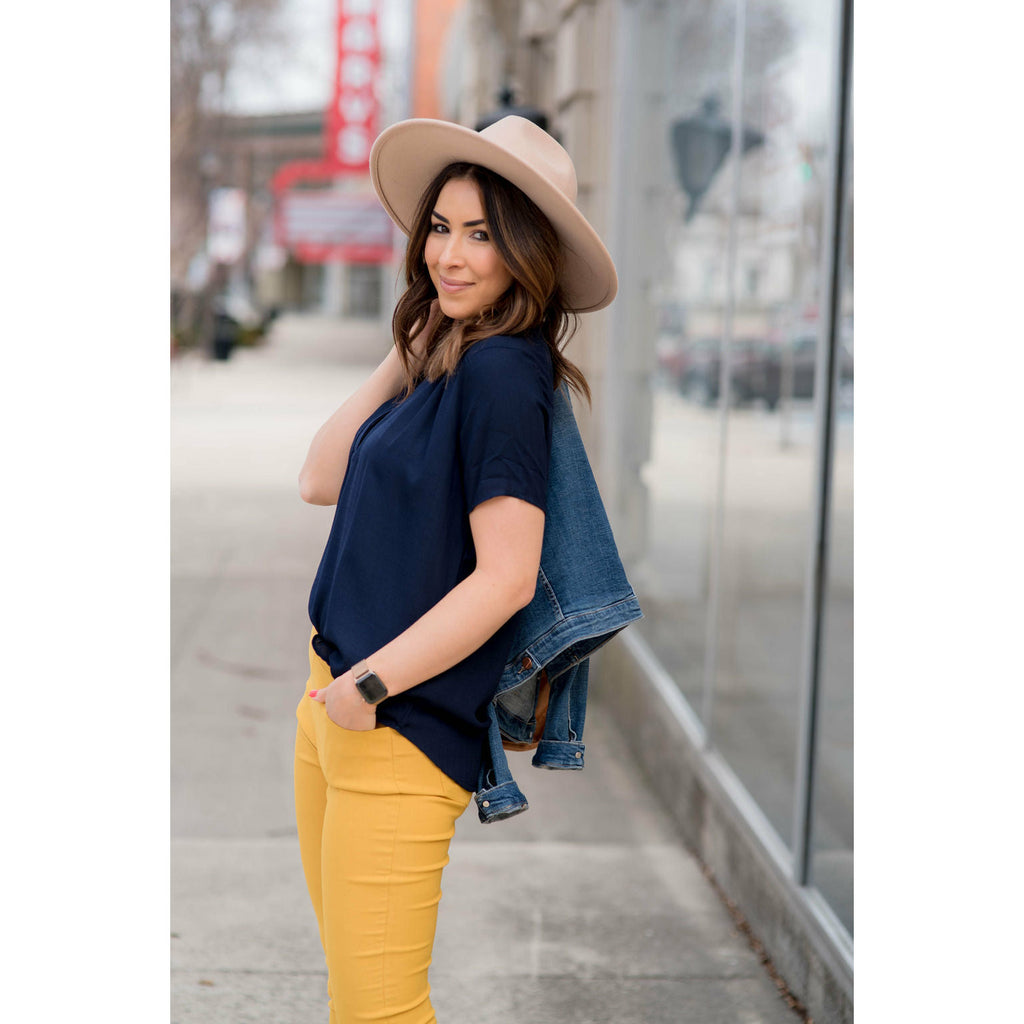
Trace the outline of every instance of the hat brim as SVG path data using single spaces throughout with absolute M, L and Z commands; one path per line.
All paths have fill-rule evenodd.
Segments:
M 616 295 L 618 283 L 614 264 L 605 246 L 584 216 L 562 191 L 523 160 L 469 128 L 449 122 L 427 119 L 411 119 L 394 124 L 379 135 L 370 153 L 370 174 L 375 191 L 388 214 L 404 234 L 410 235 L 417 207 L 428 185 L 443 168 L 454 162 L 468 162 L 490 169 L 521 189 L 549 219 L 561 242 L 563 253 L 563 291 L 568 307 L 575 312 L 591 312 L 607 307 Z

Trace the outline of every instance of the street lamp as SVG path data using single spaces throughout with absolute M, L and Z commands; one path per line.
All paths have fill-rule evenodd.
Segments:
M 704 98 L 699 114 L 674 122 L 671 127 L 671 146 L 677 177 L 690 202 L 684 218 L 688 223 L 695 214 L 699 203 L 709 188 L 731 147 L 732 124 L 719 115 L 720 101 L 717 96 L 712 95 Z M 742 130 L 742 154 L 764 143 L 764 135 L 745 126 Z

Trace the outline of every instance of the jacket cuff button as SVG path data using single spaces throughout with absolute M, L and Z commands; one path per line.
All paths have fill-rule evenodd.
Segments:
M 490 806 L 490 801 L 486 800 L 482 802 L 482 807 L 486 808 Z
M 575 757 L 577 758 L 581 758 L 582 756 L 582 752 L 580 751 L 576 751 L 575 753 Z

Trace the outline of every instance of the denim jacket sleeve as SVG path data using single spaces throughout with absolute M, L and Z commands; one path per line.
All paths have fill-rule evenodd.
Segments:
M 528 804 L 511 775 L 501 737 L 521 742 L 532 737 L 537 679 L 546 669 L 550 685 L 549 705 L 543 735 L 532 760 L 535 767 L 570 770 L 583 768 L 584 745 L 582 741 L 590 655 L 630 623 L 642 617 L 640 606 L 625 574 L 573 413 L 566 385 L 558 390 L 554 405 L 544 535 L 538 583 L 532 602 L 519 614 L 513 644 L 494 699 L 489 706 L 489 732 L 476 795 L 480 820 L 488 824 L 527 810 Z

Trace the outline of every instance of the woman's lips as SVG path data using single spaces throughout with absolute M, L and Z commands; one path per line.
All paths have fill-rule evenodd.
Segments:
M 451 294 L 459 293 L 467 288 L 472 286 L 472 282 L 462 282 L 447 279 L 439 275 L 439 280 L 442 287 L 445 291 Z

